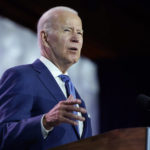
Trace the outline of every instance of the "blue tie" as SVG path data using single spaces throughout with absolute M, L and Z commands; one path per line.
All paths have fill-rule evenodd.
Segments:
M 65 85 L 67 92 L 67 94 L 68 98 L 70 94 L 71 95 L 75 98 L 73 99 L 76 99 L 76 96 L 75 89 L 72 82 L 71 81 L 70 77 L 66 75 L 59 75 L 59 76 L 64 83 L 65 81 Z M 78 134 L 79 132 L 78 126 L 77 125 L 76 127 Z M 72 112 L 76 115 L 77 115 L 77 112 L 76 111 Z M 77 122 L 78 122 L 78 121 L 77 120 Z
M 75 98 L 73 99 L 76 99 L 75 89 L 72 82 L 71 81 L 69 76 L 65 75 L 59 75 L 59 76 L 64 83 L 65 81 L 65 85 L 67 92 L 67 94 L 68 98 L 70 94 L 71 95 Z

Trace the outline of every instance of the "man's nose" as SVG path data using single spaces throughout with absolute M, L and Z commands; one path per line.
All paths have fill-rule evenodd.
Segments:
M 70 41 L 75 43 L 79 43 L 79 39 L 78 39 L 77 35 L 74 34 L 71 38 Z

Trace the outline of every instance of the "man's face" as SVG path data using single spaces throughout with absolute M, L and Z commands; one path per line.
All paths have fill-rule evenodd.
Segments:
M 62 12 L 56 16 L 55 17 L 54 22 L 52 25 L 52 31 L 48 31 L 48 35 L 47 40 L 50 48 L 49 49 L 48 56 L 51 61 L 57 66 L 66 65 L 71 65 L 78 61 L 80 54 L 83 42 L 83 35 L 82 24 L 80 18 L 75 14 L 71 12 Z

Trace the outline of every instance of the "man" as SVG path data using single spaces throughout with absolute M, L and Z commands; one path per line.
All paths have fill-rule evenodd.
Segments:
M 45 150 L 57 146 L 79 140 L 91 136 L 91 125 L 84 104 L 76 90 L 75 91 L 70 80 L 64 81 L 63 78 L 66 78 L 68 68 L 72 65 L 77 62 L 80 56 L 83 40 L 82 22 L 76 11 L 67 7 L 55 7 L 43 14 L 38 23 L 38 39 L 41 50 L 41 58 L 36 60 L 33 64 L 19 66 L 8 69 L 3 75 L 0 84 L 0 149 L 31 150 Z M 69 85 L 69 88 L 66 86 Z

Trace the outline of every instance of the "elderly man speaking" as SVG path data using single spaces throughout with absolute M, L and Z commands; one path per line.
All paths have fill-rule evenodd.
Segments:
M 83 33 L 81 20 L 76 11 L 67 7 L 55 7 L 44 13 L 39 20 L 38 25 L 38 40 L 41 52 L 41 57 L 31 64 L 18 66 L 8 69 L 3 75 L 0 82 L 0 149 L 5 150 L 13 149 L 14 150 L 44 150 L 82 139 L 86 138 L 92 135 L 91 130 L 91 124 L 86 111 L 85 104 L 74 87 L 67 73 L 68 68 L 72 65 L 77 62 L 80 57 L 81 50 L 83 42 Z

